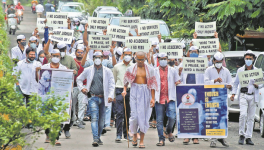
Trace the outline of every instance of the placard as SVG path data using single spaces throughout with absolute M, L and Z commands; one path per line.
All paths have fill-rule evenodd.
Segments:
M 68 28 L 68 24 L 67 21 L 68 17 L 68 13 L 51 12 L 46 12 L 46 17 L 47 21 L 46 25 L 50 27 L 53 27 L 53 30 L 61 28 Z
M 107 35 L 111 35 L 112 36 L 112 40 L 115 41 L 117 41 L 124 42 L 126 37 L 129 36 L 129 28 L 125 27 L 121 27 L 112 25 L 113 26 L 107 26 Z
M 162 52 L 167 53 L 167 55 L 169 59 L 174 58 L 182 58 L 183 56 L 183 44 L 181 43 L 159 43 L 159 50 L 160 54 Z
M 238 73 L 239 80 L 241 87 L 247 87 L 249 84 L 250 79 L 253 79 L 254 80 L 254 84 L 258 84 L 256 85 L 262 84 L 264 83 L 262 69 L 253 69 L 255 70 L 251 70 L 243 71 Z
M 151 43 L 148 37 L 134 36 L 128 36 L 130 37 L 126 37 L 125 44 L 125 46 L 129 48 L 134 52 L 140 51 L 149 52 L 149 51 L 151 44 Z
M 87 31 L 98 31 L 102 32 L 100 31 L 107 29 L 107 27 L 109 24 L 109 18 L 102 18 L 92 17 L 88 17 L 88 26 Z
M 40 33 L 44 33 L 45 29 L 45 22 L 44 24 L 45 18 L 37 18 L 37 25 L 36 25 L 38 29 L 38 30 Z M 54 29 L 52 27 L 48 27 L 51 28 L 52 31 Z
M 110 48 L 112 41 L 112 36 L 110 35 L 89 35 L 88 45 L 89 45 L 91 49 L 98 50 L 110 50 Z
M 178 138 L 227 138 L 228 134 L 228 121 L 227 88 L 223 85 L 195 85 L 178 85 L 180 88 L 176 88 L 177 104 L 176 113 L 177 117 L 178 129 Z
M 72 43 L 73 33 L 74 35 L 74 30 L 62 29 L 57 29 L 53 31 L 53 35 L 51 35 L 49 36 L 50 40 L 58 42 L 64 42 L 66 44 L 70 44 Z
M 74 30 L 73 38 L 74 36 L 77 41 L 79 38 L 82 34 L 81 35 L 80 31 L 77 31 L 76 27 Z
M 197 36 L 214 36 L 214 32 L 216 31 L 216 23 L 215 21 L 213 22 L 205 22 L 207 23 L 201 22 L 195 22 L 195 31 L 197 34 Z
M 219 39 L 217 38 L 213 38 L 215 39 L 194 39 L 192 40 L 194 45 L 198 47 L 199 51 L 199 55 L 214 55 L 217 51 L 218 53 L 219 47 Z
M 119 20 L 119 26 L 122 27 L 127 27 L 131 30 L 133 30 L 137 29 L 139 24 L 140 24 L 141 18 L 142 17 L 120 17 Z
M 206 58 L 199 58 L 187 57 L 183 57 L 183 62 L 182 60 L 183 65 L 183 69 L 182 72 L 184 73 L 199 74 L 203 74 L 208 66 L 208 59 Z
M 160 33 L 160 28 L 159 23 L 155 23 L 151 24 L 139 24 L 138 27 L 138 34 L 142 36 L 155 37 L 157 37 Z

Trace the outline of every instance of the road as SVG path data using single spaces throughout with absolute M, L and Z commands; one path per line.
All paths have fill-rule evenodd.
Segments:
M 58 147 L 54 147 L 49 144 L 44 143 L 45 139 L 45 135 L 43 131 L 39 138 L 35 142 L 32 148 L 26 148 L 29 149 L 34 149 L 42 147 L 48 150 L 54 150 L 58 149 L 63 150 L 84 150 L 93 148 L 91 144 L 93 140 L 92 139 L 91 127 L 90 122 L 86 122 L 87 124 L 85 129 L 77 129 L 77 127 L 73 127 L 70 131 L 72 135 L 70 139 L 66 139 L 64 135 L 61 136 L 60 139 L 62 146 Z M 252 140 L 255 144 L 255 146 L 251 146 L 245 145 L 242 146 L 237 144 L 239 136 L 238 133 L 238 115 L 231 115 L 230 120 L 228 124 L 229 128 L 227 141 L 231 147 L 225 149 L 235 150 L 239 150 L 243 149 L 248 150 L 264 150 L 264 143 L 262 138 L 260 137 L 259 130 L 254 131 Z M 190 149 L 194 149 L 198 150 L 203 149 L 209 149 L 210 142 L 201 140 L 199 145 L 190 144 L 188 145 L 183 145 L 182 143 L 183 139 L 176 139 L 175 142 L 171 143 L 166 139 L 166 147 L 157 147 L 156 144 L 158 142 L 158 138 L 157 129 L 150 128 L 147 133 L 145 137 L 145 144 L 147 149 L 163 149 L 170 150 L 177 149 L 181 150 Z M 26 11 L 24 13 L 24 21 L 19 26 L 20 30 L 16 31 L 16 35 L 9 35 L 10 41 L 11 39 L 11 44 L 10 48 L 16 46 L 16 36 L 19 34 L 24 34 L 28 40 L 36 26 L 36 14 L 32 14 L 29 7 L 25 7 Z M 95 149 L 102 150 L 122 150 L 127 149 L 127 144 L 126 140 L 121 143 L 115 143 L 116 133 L 116 128 L 112 128 L 112 131 L 108 132 L 104 135 L 101 138 L 104 143 L 105 144 Z M 223 148 L 219 142 L 215 149 L 218 150 L 223 149 Z M 131 143 L 130 144 L 130 148 L 132 148 Z M 39 36 L 43 37 L 43 34 Z M 258 126 L 258 124 L 255 125 Z

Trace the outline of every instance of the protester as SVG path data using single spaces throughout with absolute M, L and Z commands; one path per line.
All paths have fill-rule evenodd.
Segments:
M 100 145 L 104 145 L 100 138 L 104 126 L 105 110 L 105 106 L 107 106 L 113 101 L 114 93 L 114 79 L 112 71 L 106 67 L 102 66 L 102 62 L 103 58 L 102 53 L 98 52 L 94 52 L 94 65 L 84 70 L 79 76 L 76 81 L 77 81 L 78 87 L 82 92 L 83 94 L 88 95 L 88 91 L 92 97 L 91 98 L 89 102 L 89 109 L 91 109 L 91 124 L 93 136 L 94 141 L 93 141 L 92 145 L 95 147 Z M 87 80 L 87 85 L 85 86 L 84 87 L 83 82 L 86 78 Z
M 132 134 L 134 134 L 132 142 L 133 146 L 137 146 L 137 132 L 138 126 L 140 129 L 140 141 L 139 148 L 145 148 L 144 141 L 144 136 L 146 133 L 149 127 L 149 119 L 152 111 L 150 107 L 154 107 L 155 103 L 155 90 L 157 90 L 157 82 L 152 67 L 144 63 L 146 59 L 146 55 L 145 53 L 140 51 L 141 52 L 137 52 L 136 57 L 137 63 L 127 68 L 124 79 L 124 88 L 122 94 L 123 97 L 125 97 L 127 93 L 127 88 L 129 83 L 131 84 L 130 99 L 131 115 L 129 125 L 130 123 L 130 129 Z
M 28 47 L 30 47 L 35 50 L 36 53 L 34 54 L 36 55 L 35 59 L 37 60 L 38 56 L 37 49 L 37 38 L 35 36 L 31 36 L 29 39 Z
M 234 101 L 235 94 L 237 93 L 238 85 L 239 87 L 240 93 L 238 96 L 240 109 L 239 124 L 239 135 L 240 135 L 239 139 L 238 144 L 243 145 L 244 143 L 245 137 L 246 139 L 246 144 L 250 145 L 254 145 L 254 144 L 251 139 L 252 137 L 254 121 L 255 114 L 256 108 L 256 103 L 258 103 L 259 99 L 259 89 L 263 87 L 263 84 L 258 85 L 256 84 L 249 85 L 246 87 L 240 87 L 239 72 L 241 72 L 250 70 L 254 70 L 259 69 L 253 66 L 254 62 L 256 58 L 255 54 L 250 50 L 247 50 L 244 55 L 245 65 L 239 68 L 237 71 L 236 77 L 233 86 L 232 92 L 232 96 L 230 97 L 231 101 Z M 245 129 L 245 125 L 247 122 L 246 131 Z
M 157 129 L 159 138 L 159 142 L 155 145 L 160 146 L 165 146 L 165 138 L 163 134 L 163 122 L 165 114 L 168 118 L 167 126 L 166 131 L 169 136 L 169 138 L 168 136 L 170 142 L 174 142 L 175 138 L 172 133 L 173 128 L 176 120 L 176 106 L 175 108 L 176 95 L 175 90 L 176 92 L 176 85 L 180 84 L 180 78 L 177 71 L 172 67 L 168 66 L 167 64 L 168 57 L 166 53 L 159 53 L 158 60 L 160 65 L 154 69 L 155 75 L 156 81 L 157 79 L 158 90 L 155 91 L 155 99 L 156 103 L 155 104 L 157 123 Z
M 43 50 L 42 50 L 38 53 L 38 57 L 37 61 L 39 61 L 43 66 L 43 60 L 44 62 L 45 55 Z
M 77 18 L 73 18 L 74 24 L 71 24 L 70 19 L 68 19 L 68 29 L 75 30 L 75 32 L 79 32 L 82 34 L 78 37 L 75 38 L 79 39 L 83 39 L 82 33 L 84 32 L 84 29 L 80 22 L 81 21 Z
M 11 55 L 12 59 L 18 59 L 18 61 L 22 60 L 26 58 L 26 50 L 28 47 L 28 45 L 26 43 L 26 37 L 23 35 L 18 35 L 17 38 L 17 43 L 18 45 L 12 48 L 11 51 L 12 54 Z
M 158 43 L 154 41 L 152 41 L 152 45 L 151 43 L 153 50 L 153 54 L 151 58 L 152 64 L 154 67 L 158 67 L 159 65 L 158 59 L 159 49 L 157 49 L 157 47 Z
M 43 12 L 44 12 L 44 8 L 42 4 L 40 4 L 40 3 L 36 5 L 37 18 L 42 18 Z

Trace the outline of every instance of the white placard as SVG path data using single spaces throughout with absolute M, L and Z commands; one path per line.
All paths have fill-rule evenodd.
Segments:
M 112 36 L 112 40 L 115 41 L 119 41 L 124 42 L 126 37 L 129 36 L 129 28 L 125 27 L 121 27 L 112 25 L 113 26 L 108 26 L 107 29 L 107 35 L 111 35 Z
M 162 52 L 167 53 L 167 55 L 169 59 L 174 58 L 182 58 L 183 56 L 183 44 L 181 43 L 159 43 L 159 50 L 160 54 Z
M 194 39 L 192 40 L 194 45 L 198 47 L 199 51 L 199 55 L 214 55 L 219 49 L 219 39 L 217 38 L 213 38 L 215 39 Z
M 197 34 L 197 36 L 214 36 L 214 32 L 216 31 L 216 23 L 215 21 L 213 22 L 206 22 L 208 23 L 200 22 L 195 22 L 195 31 Z
M 151 41 L 150 43 L 149 37 L 133 36 L 128 36 L 130 37 L 126 37 L 126 41 L 125 43 L 126 47 L 130 48 L 133 52 L 141 51 L 148 52 L 149 52 L 150 47 L 151 45 Z
M 53 27 L 53 30 L 61 28 L 68 28 L 68 24 L 67 21 L 68 17 L 68 13 L 64 13 L 52 12 L 47 12 L 46 15 L 47 23 L 45 24 L 49 27 Z
M 141 17 L 120 17 L 119 20 L 119 26 L 122 27 L 127 27 L 131 30 L 133 30 L 137 29 L 139 24 L 140 24 Z
M 72 43 L 73 33 L 74 35 L 74 30 L 62 29 L 57 29 L 53 31 L 53 35 L 50 35 L 49 38 L 54 41 L 59 42 L 63 42 L 67 44 L 71 44 Z
M 109 24 L 109 18 L 101 18 L 93 17 L 89 17 L 88 20 L 88 27 L 87 31 L 98 31 L 96 32 L 101 31 L 107 29 L 107 27 Z
M 40 33 L 44 33 L 45 29 L 45 22 L 44 24 L 45 18 L 37 18 L 37 26 L 38 30 Z M 53 30 L 53 28 L 51 27 L 49 27 L 49 31 L 50 29 Z
M 155 23 L 153 24 L 139 24 L 138 27 L 138 34 L 142 36 L 155 37 L 160 34 L 160 28 L 159 23 Z
M 112 36 L 110 35 L 89 35 L 89 41 L 88 45 L 89 45 L 91 49 L 98 50 L 110 50 L 110 47 L 112 43 Z
M 208 66 L 208 59 L 206 58 L 197 58 L 187 57 L 183 57 L 183 68 L 182 72 L 184 73 L 199 74 L 203 74 Z
M 263 78 L 263 76 L 262 69 L 253 69 L 255 70 L 251 70 L 243 71 L 238 73 L 239 79 L 239 80 L 241 87 L 247 87 L 251 78 L 252 79 L 254 80 L 254 84 L 258 84 L 256 85 L 262 84 L 264 83 Z

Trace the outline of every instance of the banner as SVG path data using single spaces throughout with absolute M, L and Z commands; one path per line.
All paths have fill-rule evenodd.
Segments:
M 100 50 L 110 50 L 110 47 L 112 43 L 112 36 L 110 35 L 89 35 L 88 45 L 89 45 L 91 49 Z
M 129 30 L 134 30 L 138 28 L 137 24 L 138 25 L 139 25 L 141 20 L 141 18 L 139 17 L 120 17 L 119 20 L 119 26 L 122 27 L 127 27 L 131 29 Z
M 63 98 L 65 98 L 64 103 L 68 103 L 70 105 L 69 106 L 66 110 L 70 117 L 71 115 L 71 97 L 73 81 L 73 70 L 50 69 L 42 69 L 41 71 L 40 69 L 40 74 L 38 86 L 38 97 L 39 95 L 42 99 L 42 101 L 46 101 L 48 99 L 52 96 L 59 96 Z M 66 123 L 70 123 L 70 119 L 65 122 Z
M 219 39 L 217 38 L 213 38 L 215 39 L 194 39 L 192 40 L 194 45 L 198 47 L 199 51 L 199 55 L 213 55 L 218 51 L 219 47 Z
M 138 34 L 142 36 L 155 37 L 160 34 L 160 28 L 159 23 L 155 23 L 153 24 L 139 24 L 138 27 Z
M 182 60 L 183 65 L 183 69 L 182 72 L 184 73 L 199 74 L 203 74 L 208 66 L 208 59 L 206 58 L 199 58 L 187 57 L 183 57 L 183 62 Z
M 206 22 L 208 23 L 200 22 L 195 22 L 195 31 L 197 34 L 197 36 L 214 36 L 214 32 L 216 31 L 216 23 L 215 21 L 213 22 Z
M 119 41 L 124 42 L 126 37 L 129 36 L 129 28 L 125 27 L 121 27 L 112 25 L 113 26 L 107 26 L 107 35 L 111 35 L 112 36 L 112 40 L 115 41 Z
M 262 69 L 254 69 L 256 70 L 251 70 L 243 71 L 238 73 L 239 80 L 241 87 L 247 87 L 249 83 L 249 82 L 252 78 L 254 80 L 254 84 L 260 85 L 258 84 L 264 84 Z
M 182 58 L 183 54 L 183 44 L 181 43 L 159 43 L 159 50 L 160 54 L 162 52 L 167 53 L 167 55 L 169 59 L 174 58 Z
M 151 42 L 150 42 L 148 37 L 134 36 L 127 36 L 125 42 L 126 40 L 125 45 L 125 46 L 129 48 L 134 52 L 140 51 L 149 52 L 150 46 L 151 46 Z
M 107 27 L 109 24 L 109 18 L 102 18 L 92 17 L 88 17 L 88 27 L 87 31 L 96 31 L 103 32 L 101 31 L 107 29 Z
M 58 42 L 64 42 L 66 44 L 71 44 L 72 42 L 73 34 L 74 30 L 62 29 L 57 29 L 53 31 L 53 35 L 51 35 L 49 36 L 50 40 Z
M 47 21 L 46 25 L 50 27 L 53 27 L 53 30 L 61 28 L 68 28 L 68 24 L 67 21 L 68 17 L 68 13 L 51 12 L 46 12 L 46 17 Z
M 223 85 L 180 85 L 176 88 L 177 98 L 177 111 L 176 109 L 178 128 L 178 138 L 227 138 L 228 134 L 228 129 L 227 120 L 228 116 L 227 97 L 227 88 Z

